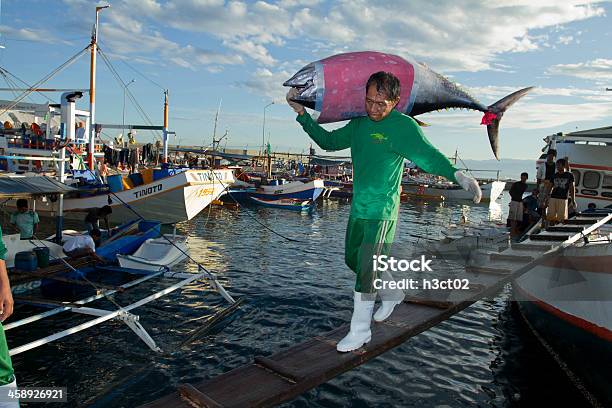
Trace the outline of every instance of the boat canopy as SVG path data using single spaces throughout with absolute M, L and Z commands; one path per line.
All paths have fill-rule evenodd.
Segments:
M 36 196 L 56 194 L 64 194 L 75 191 L 77 189 L 61 183 L 53 178 L 45 176 L 25 176 L 23 177 L 0 177 L 0 198 L 26 198 Z
M 310 160 L 310 164 L 312 165 L 329 166 L 339 166 L 350 165 L 351 163 L 350 158 L 348 159 L 341 158 L 339 159 L 333 159 L 313 156 Z

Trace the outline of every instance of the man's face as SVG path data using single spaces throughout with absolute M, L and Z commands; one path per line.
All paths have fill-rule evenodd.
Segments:
M 527 176 L 523 175 L 521 175 L 521 180 L 523 183 L 527 181 Z
M 28 207 L 18 207 L 18 210 L 20 213 L 24 213 L 28 211 Z
M 383 92 L 378 92 L 375 85 L 371 85 L 367 90 L 365 101 L 365 108 L 369 118 L 374 121 L 379 121 L 383 119 L 392 111 L 399 101 L 399 99 L 395 100 L 396 101 L 389 100 L 388 96 Z
M 558 172 L 564 172 L 565 168 L 563 164 L 564 163 L 561 163 L 557 162 L 556 164 L 556 168 Z

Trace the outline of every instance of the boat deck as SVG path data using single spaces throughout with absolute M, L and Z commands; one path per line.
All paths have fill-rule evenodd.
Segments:
M 584 230 L 561 242 L 555 239 L 551 241 L 541 240 L 536 243 L 548 245 L 553 249 L 544 254 L 528 250 L 508 248 L 500 253 L 490 253 L 485 261 L 478 266 L 468 267 L 461 278 L 469 278 L 471 290 L 463 290 L 419 292 L 407 298 L 386 321 L 372 324 L 372 341 L 358 350 L 347 353 L 336 352 L 336 344 L 349 330 L 348 324 L 268 356 L 257 356 L 251 363 L 199 383 L 179 385 L 175 392 L 143 406 L 147 408 L 186 407 L 262 407 L 273 406 L 292 399 L 304 392 L 370 360 L 443 321 L 485 297 L 494 295 L 508 283 L 531 269 L 543 260 L 556 255 L 557 251 L 578 241 L 612 219 L 612 214 L 590 219 L 590 224 L 585 226 Z

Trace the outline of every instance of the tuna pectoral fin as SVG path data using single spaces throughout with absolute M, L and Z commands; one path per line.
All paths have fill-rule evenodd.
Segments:
M 535 87 L 529 87 L 517 91 L 505 97 L 493 104 L 489 106 L 481 124 L 486 124 L 489 139 L 491 147 L 496 158 L 499 160 L 498 152 L 499 146 L 499 126 L 502 116 L 509 107 Z

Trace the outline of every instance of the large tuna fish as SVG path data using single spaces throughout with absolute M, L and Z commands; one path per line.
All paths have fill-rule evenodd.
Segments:
M 490 106 L 485 106 L 459 87 L 441 75 L 433 71 L 425 65 L 394 55 L 377 52 L 366 51 L 335 55 L 306 65 L 282 85 L 301 89 L 300 93 L 292 100 L 320 112 L 317 122 L 322 123 L 335 122 L 365 115 L 365 86 L 370 75 L 378 71 L 391 72 L 399 78 L 401 86 L 401 94 L 397 109 L 401 112 L 411 116 L 446 108 L 464 108 L 481 111 L 485 113 L 481 123 L 487 125 L 489 140 L 494 154 L 498 159 L 498 135 L 499 123 L 506 109 L 528 92 L 532 87 L 522 89 L 507 96 Z

